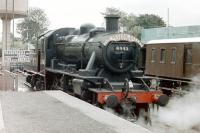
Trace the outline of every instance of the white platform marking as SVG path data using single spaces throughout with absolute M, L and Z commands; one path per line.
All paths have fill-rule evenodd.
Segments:
M 3 116 L 2 110 L 1 101 L 0 102 L 0 133 L 5 133 L 5 128 Z

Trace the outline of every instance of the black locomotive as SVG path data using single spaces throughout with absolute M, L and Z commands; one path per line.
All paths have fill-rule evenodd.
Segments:
M 139 116 L 139 109 L 144 108 L 147 112 L 149 109 L 149 104 L 153 103 L 163 106 L 167 105 L 168 99 L 167 95 L 163 95 L 161 91 L 149 88 L 149 87 L 142 79 L 143 72 L 138 69 L 138 62 L 140 49 L 143 45 L 140 41 L 131 35 L 118 32 L 118 22 L 119 16 L 115 15 L 106 15 L 106 29 L 102 28 L 98 28 L 90 24 L 81 25 L 79 32 L 73 28 L 64 28 L 53 31 L 50 31 L 40 36 L 37 47 L 37 72 L 35 71 L 25 70 L 30 74 L 27 78 L 27 82 L 31 84 L 31 86 L 37 90 L 52 90 L 59 89 L 76 96 L 88 102 L 102 107 L 105 106 L 115 109 L 119 113 L 135 116 Z

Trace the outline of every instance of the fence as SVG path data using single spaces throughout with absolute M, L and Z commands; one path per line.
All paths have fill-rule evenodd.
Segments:
M 189 26 L 173 27 L 166 27 L 158 28 L 144 29 L 142 30 L 141 39 L 142 42 L 145 43 L 151 40 L 167 39 L 182 38 L 196 37 L 200 37 L 200 26 L 196 25 L 198 26 Z

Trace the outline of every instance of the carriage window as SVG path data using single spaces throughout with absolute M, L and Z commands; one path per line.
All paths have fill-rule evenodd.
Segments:
M 186 49 L 185 53 L 186 51 L 185 55 L 186 53 L 185 59 L 185 63 L 189 64 L 192 63 L 192 50 L 193 49 L 190 48 Z
M 156 49 L 154 48 L 152 48 L 151 55 L 151 62 L 156 62 Z
M 166 61 L 166 49 L 161 49 L 160 62 L 161 63 L 165 63 Z
M 172 48 L 172 56 L 171 63 L 174 63 L 175 65 L 176 61 L 176 48 Z

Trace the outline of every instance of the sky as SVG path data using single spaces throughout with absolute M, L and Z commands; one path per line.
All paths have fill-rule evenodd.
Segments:
M 54 29 L 64 27 L 74 27 L 78 28 L 81 24 L 90 22 L 98 26 L 102 26 L 104 19 L 101 13 L 105 11 L 106 7 L 114 7 L 124 11 L 128 13 L 132 13 L 136 15 L 148 13 L 149 14 L 154 14 L 158 15 L 164 19 L 164 21 L 167 21 L 167 10 L 169 7 L 169 22 L 171 26 L 181 26 L 196 25 L 200 25 L 200 9 L 199 11 L 200 0 L 29 0 L 29 7 L 38 7 L 44 9 L 50 21 L 49 29 Z M 0 26 L 0 32 L 2 32 L 2 28 Z M 18 21 L 15 21 L 15 25 Z
M 167 22 L 167 8 L 169 8 L 169 21 L 170 25 L 175 26 L 196 25 L 200 25 L 200 12 L 199 8 L 200 2 L 199 0 L 29 0 L 29 6 L 34 7 L 39 7 L 44 9 L 49 18 L 51 23 L 50 28 L 57 28 L 67 26 L 77 27 L 83 23 L 91 22 L 98 26 L 101 26 L 104 20 L 101 12 L 105 11 L 106 7 L 113 7 L 118 8 L 126 12 L 135 14 L 136 15 L 147 13 L 154 14 L 161 16 Z

